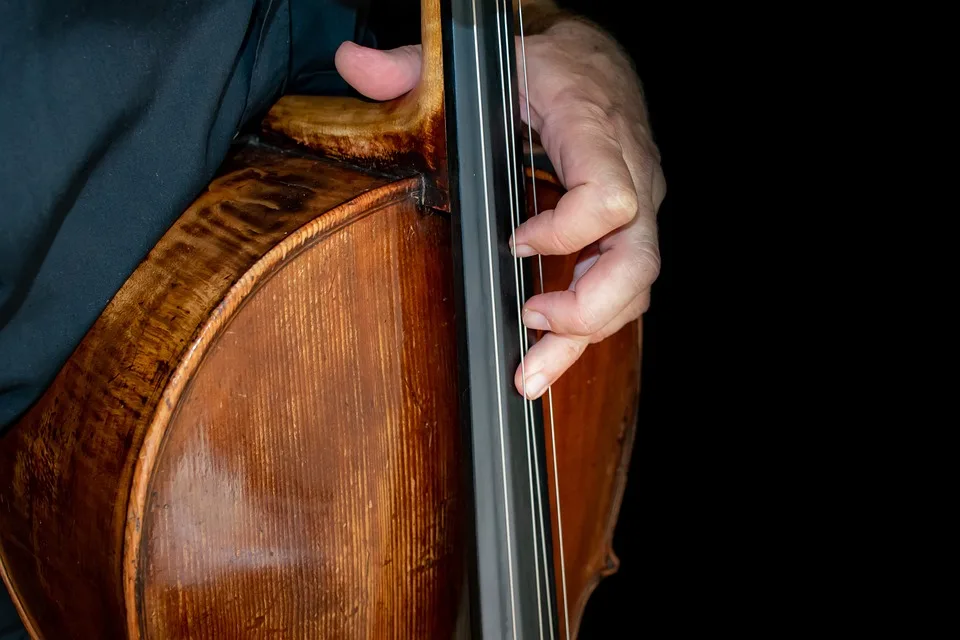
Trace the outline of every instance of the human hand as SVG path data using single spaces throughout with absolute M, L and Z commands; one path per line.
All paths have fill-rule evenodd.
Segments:
M 536 132 L 566 191 L 555 208 L 521 223 L 511 241 L 518 256 L 579 254 L 574 276 L 567 290 L 534 295 L 525 303 L 522 316 L 526 327 L 547 332 L 530 350 L 515 375 L 515 387 L 530 398 L 538 397 L 580 357 L 589 344 L 601 341 L 641 315 L 649 307 L 650 289 L 661 268 L 655 215 L 666 193 L 666 185 L 650 130 L 640 85 L 629 60 L 610 37 L 586 23 L 571 20 L 560 22 L 518 44 L 518 61 L 525 52 L 528 77 L 524 83 L 522 62 L 518 62 L 520 115 Z M 376 100 L 394 99 L 414 88 L 420 76 L 421 55 L 418 45 L 380 52 L 345 41 L 336 53 L 336 65 L 343 78 L 360 93 Z

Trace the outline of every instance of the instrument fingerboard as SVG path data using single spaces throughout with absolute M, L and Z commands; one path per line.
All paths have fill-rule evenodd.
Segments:
M 442 4 L 447 135 L 460 336 L 461 413 L 470 465 L 467 475 L 474 503 L 472 512 L 473 547 L 468 557 L 472 638 L 557 638 L 555 587 L 541 402 L 527 402 L 514 387 L 514 373 L 535 337 L 520 324 L 520 307 L 533 292 L 532 265 L 513 258 L 509 244 L 512 232 L 525 217 L 522 126 L 519 114 L 516 72 L 517 66 L 511 2 L 502 0 L 453 0 Z

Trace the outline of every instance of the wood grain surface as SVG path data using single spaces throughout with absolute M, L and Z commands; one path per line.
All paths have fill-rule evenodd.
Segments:
M 147 638 L 450 638 L 460 593 L 459 430 L 457 418 L 456 347 L 453 319 L 449 221 L 419 212 L 411 194 L 313 243 L 246 298 L 191 376 L 152 465 L 142 533 L 139 601 Z
M 0 441 L 0 557 L 5 580 L 32 636 L 46 639 L 126 637 L 123 555 L 132 478 L 149 425 L 165 410 L 164 395 L 178 366 L 195 351 L 204 326 L 220 317 L 227 293 L 272 249 L 311 220 L 345 203 L 354 210 L 368 211 L 374 204 L 403 197 L 419 184 L 415 179 L 392 185 L 389 179 L 325 162 L 244 146 L 231 155 L 220 176 L 162 239 L 118 293 L 83 340 L 40 401 Z

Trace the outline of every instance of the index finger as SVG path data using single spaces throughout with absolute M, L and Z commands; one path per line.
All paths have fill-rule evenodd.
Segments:
M 623 150 L 616 136 L 616 129 L 598 106 L 583 98 L 569 98 L 566 103 L 543 116 L 540 135 L 544 147 L 567 191 L 560 199 L 555 209 L 546 211 L 525 221 L 515 232 L 510 246 L 516 245 L 516 255 L 523 257 L 539 254 L 552 255 L 573 253 L 632 221 L 637 214 L 639 202 L 633 178 L 623 156 Z

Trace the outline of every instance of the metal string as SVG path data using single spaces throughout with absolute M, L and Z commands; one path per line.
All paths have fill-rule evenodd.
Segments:
M 543 638 L 543 612 L 540 587 L 540 565 L 537 550 L 539 545 L 543 555 L 543 575 L 549 575 L 546 553 L 546 540 L 539 482 L 534 483 L 534 469 L 529 464 L 531 460 L 539 478 L 539 461 L 531 450 L 531 435 L 535 447 L 536 439 L 532 401 L 527 400 L 524 355 L 529 348 L 527 334 L 522 324 L 521 305 L 525 297 L 522 258 L 514 257 L 514 266 L 517 289 L 518 319 L 521 347 L 521 375 L 523 379 L 524 403 L 524 419 L 528 453 L 528 470 L 531 493 L 531 512 L 534 542 L 535 569 L 537 576 L 538 621 L 540 626 L 540 637 Z M 500 0 L 497 0 L 497 18 L 498 40 L 501 70 L 501 91 L 506 87 L 504 105 L 505 128 L 508 132 L 508 148 L 512 150 L 508 167 L 511 222 L 515 230 L 520 225 L 522 216 L 515 164 L 517 153 L 512 118 L 508 116 L 507 106 L 513 104 L 512 83 L 506 80 L 511 63 L 509 42 L 507 46 L 507 65 L 504 64 L 504 40 L 500 22 Z M 504 438 L 503 402 L 501 395 L 500 363 L 496 324 L 494 320 L 494 354 L 497 379 L 498 413 L 503 486 L 512 632 L 515 640 L 517 633 L 508 493 L 507 489 Z M 483 137 L 484 114 L 482 86 L 479 63 L 479 39 L 476 0 L 472 0 L 475 54 L 477 62 L 477 83 L 485 214 L 487 219 L 487 241 L 490 260 L 490 287 L 494 290 L 493 260 L 495 256 L 491 231 L 485 143 Z M 549 407 L 551 438 L 555 488 L 557 493 L 558 528 L 565 629 L 567 639 L 570 639 L 567 591 L 558 475 L 552 387 L 547 388 Z M 519 6 L 521 53 L 523 71 L 524 91 L 527 96 L 527 117 L 534 210 L 534 215 L 540 215 L 537 203 L 530 111 L 522 2 L 518 0 Z M 533 504 L 533 487 L 536 483 L 536 501 L 540 511 L 540 540 L 538 546 L 536 510 Z M 541 294 L 544 288 L 542 257 L 537 255 Z M 491 296 L 491 312 L 496 320 L 496 300 Z M 554 637 L 552 616 L 548 615 L 550 636 Z M 505 2 L 502 19 L 507 19 Z M 549 588 L 547 609 L 549 613 Z
M 561 500 L 558 469 L 552 393 L 552 386 L 548 386 L 547 393 L 549 408 L 549 419 L 551 435 L 554 481 L 556 496 L 558 528 L 558 537 L 560 560 L 565 632 L 567 640 L 570 638 L 568 599 L 563 542 L 563 532 L 561 510 Z M 539 210 L 536 194 L 536 172 L 534 163 L 532 123 L 530 116 L 530 97 L 527 79 L 527 64 L 525 48 L 525 41 L 523 13 L 523 0 L 516 0 L 519 4 L 519 22 L 522 66 L 523 70 L 524 94 L 526 98 L 526 117 L 528 128 L 528 141 L 530 160 L 532 190 L 533 194 L 534 215 L 539 215 Z M 540 292 L 544 293 L 544 283 L 542 257 L 538 252 L 537 257 L 539 272 Z
M 532 418 L 532 402 L 527 399 L 524 355 L 528 348 L 527 333 L 522 325 L 521 307 L 525 296 L 523 291 L 524 283 L 523 264 L 520 258 L 514 257 L 513 262 L 516 287 L 517 317 L 517 324 L 520 341 L 520 364 L 523 389 L 524 422 L 528 462 L 528 475 L 530 498 L 531 527 L 533 539 L 539 633 L 540 638 L 544 637 L 543 621 L 544 613 L 541 596 L 541 577 L 540 558 L 537 552 L 538 546 L 545 549 L 541 533 L 541 540 L 537 539 L 537 504 L 534 493 L 534 484 L 539 498 L 539 482 L 535 483 L 531 465 L 537 459 L 531 448 L 531 436 L 535 428 L 535 422 Z M 513 126 L 512 107 L 513 101 L 510 68 L 509 42 L 507 47 L 506 64 L 504 60 L 504 39 L 507 34 L 506 25 L 501 30 L 501 20 L 507 20 L 508 8 L 506 2 L 497 1 L 497 35 L 501 85 L 505 135 L 509 152 L 507 167 L 511 221 L 512 228 L 516 229 L 521 221 L 521 205 L 516 163 L 517 159 L 515 130 Z M 547 615 L 550 631 L 550 638 L 553 639 L 553 628 L 551 616 Z M 545 563 L 542 575 L 548 575 Z M 548 599 L 547 611 L 550 611 Z
M 547 549 L 546 524 L 549 520 L 549 510 L 545 511 L 540 482 L 539 457 L 536 453 L 537 436 L 534 401 L 526 401 L 526 377 L 524 361 L 524 355 L 529 348 L 528 333 L 522 325 L 522 319 L 519 319 L 522 346 L 521 357 L 521 375 L 523 379 L 525 409 L 527 416 L 524 421 L 529 425 L 527 433 L 528 459 L 528 468 L 530 472 L 531 501 L 536 500 L 536 508 L 531 504 L 531 512 L 533 516 L 534 537 L 536 542 L 537 529 L 539 526 L 539 550 L 540 558 L 536 558 L 538 544 L 534 544 L 535 565 L 537 569 L 538 608 L 540 591 L 540 573 L 539 569 L 541 558 L 543 569 L 543 584 L 547 586 L 546 593 L 546 615 L 548 622 L 549 636 L 551 640 L 555 639 L 554 620 L 550 614 L 552 595 L 551 591 L 552 583 L 548 580 L 550 563 L 552 559 L 548 558 Z M 512 151 L 511 162 L 517 162 L 519 155 L 516 150 L 517 138 L 514 129 L 514 118 L 509 118 L 509 138 Z M 520 265 L 518 315 L 522 304 L 526 297 L 522 258 L 515 258 Z M 507 64 L 505 70 L 514 70 L 515 61 L 512 55 L 515 51 L 515 46 L 511 41 L 506 48 Z M 518 192 L 517 205 L 517 213 L 514 224 L 515 230 L 523 221 L 523 212 L 525 207 Z M 514 105 L 512 81 L 507 80 L 507 105 Z M 541 608 L 538 612 L 542 620 L 543 612 Z M 503 17 L 507 20 L 507 10 Z M 532 494 L 535 486 L 535 496 Z M 541 637 L 543 636 L 541 624 Z

